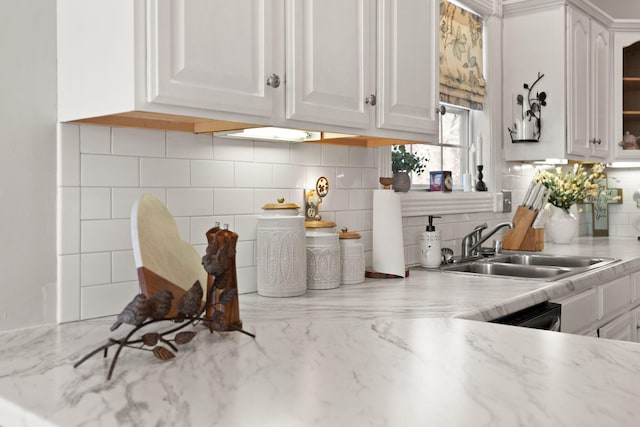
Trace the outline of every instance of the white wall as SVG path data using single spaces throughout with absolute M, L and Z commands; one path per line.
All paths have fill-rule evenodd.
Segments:
M 0 127 L 2 131 L 0 146 L 0 223 L 2 227 L 0 251 L 0 329 L 9 329 L 55 321 L 56 291 L 56 260 L 55 253 L 56 231 L 55 209 L 56 199 L 56 51 L 55 2 L 34 0 L 3 1 L 0 16 L 0 54 L 2 61 L 0 72 Z

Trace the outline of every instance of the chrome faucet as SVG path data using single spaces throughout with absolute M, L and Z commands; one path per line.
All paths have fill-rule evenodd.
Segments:
M 492 236 L 500 229 L 504 227 L 513 228 L 514 225 L 512 221 L 508 221 L 497 224 L 487 235 L 483 236 L 482 232 L 489 226 L 485 223 L 477 226 L 469 233 L 463 237 L 461 251 L 461 261 L 465 261 L 472 258 L 476 258 L 481 256 L 481 245 Z

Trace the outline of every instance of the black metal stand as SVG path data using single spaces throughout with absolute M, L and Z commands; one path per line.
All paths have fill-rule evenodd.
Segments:
M 477 166 L 478 174 L 478 179 L 475 186 L 476 191 L 487 191 L 487 187 L 485 183 L 482 181 L 483 177 L 483 172 L 482 174 L 483 169 L 483 165 L 479 165 Z

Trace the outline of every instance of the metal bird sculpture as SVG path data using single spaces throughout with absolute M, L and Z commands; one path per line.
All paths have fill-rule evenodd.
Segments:
M 200 309 L 203 295 L 202 287 L 198 279 L 187 292 L 180 297 L 177 303 L 177 307 L 179 311 L 178 317 L 183 317 L 192 316 L 198 314 Z
M 150 317 L 155 320 L 159 320 L 165 318 L 170 311 L 173 298 L 173 294 L 168 289 L 164 289 L 157 292 L 148 299 L 150 307 Z
M 123 310 L 117 317 L 117 321 L 110 328 L 112 332 L 119 327 L 122 323 L 138 326 L 144 322 L 151 314 L 151 307 L 147 298 L 144 294 L 137 294 L 134 298 Z

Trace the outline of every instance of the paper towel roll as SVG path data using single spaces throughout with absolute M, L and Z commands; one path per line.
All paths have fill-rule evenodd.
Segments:
M 401 204 L 399 195 L 391 190 L 374 190 L 373 199 L 373 253 L 372 266 L 373 270 L 379 273 L 391 274 L 403 277 L 405 276 L 405 267 L 403 237 L 401 209 Z

